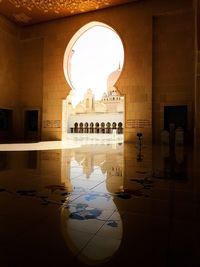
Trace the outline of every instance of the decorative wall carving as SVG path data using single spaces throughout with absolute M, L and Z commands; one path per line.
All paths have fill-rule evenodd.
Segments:
M 43 128 L 61 128 L 61 121 L 59 120 L 44 120 L 43 123 Z
M 146 119 L 135 119 L 131 120 L 127 120 L 126 123 L 126 128 L 150 128 L 151 126 L 151 121 Z

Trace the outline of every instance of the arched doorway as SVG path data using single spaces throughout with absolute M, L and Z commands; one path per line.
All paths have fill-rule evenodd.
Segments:
M 99 133 L 99 123 L 97 123 L 99 122 L 95 123 L 95 133 Z
M 106 125 L 106 133 L 111 133 L 111 123 L 109 121 Z
M 118 134 L 123 134 L 123 126 L 122 122 L 119 122 L 118 125 Z
M 101 124 L 101 133 L 105 133 L 105 123 L 103 121 Z
M 92 123 L 94 122 L 90 123 L 90 133 L 94 133 L 94 123 Z
M 74 126 L 74 132 L 77 133 L 78 133 L 78 123 L 75 123 Z
M 120 76 L 124 62 L 124 50 L 122 42 L 116 31 L 109 26 L 100 22 L 92 22 L 87 24 L 77 31 L 70 41 L 66 49 L 64 59 L 64 71 L 66 79 L 71 88 L 71 92 L 65 101 L 63 101 L 63 118 L 62 122 L 63 128 L 63 141 L 65 138 L 65 132 L 77 133 L 77 129 L 73 128 L 75 121 L 79 124 L 79 133 L 87 133 L 88 135 L 92 133 L 107 134 L 111 134 L 111 126 L 107 128 L 107 118 L 112 123 L 116 120 L 116 127 L 119 122 L 124 121 L 124 98 L 120 93 L 119 89 L 115 87 L 115 85 Z M 99 121 L 99 126 L 95 125 L 95 121 Z M 81 123 L 83 123 L 83 127 L 80 127 Z M 100 46 L 98 42 L 102 42 Z

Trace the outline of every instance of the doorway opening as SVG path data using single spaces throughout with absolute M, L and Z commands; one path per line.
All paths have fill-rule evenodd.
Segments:
M 25 140 L 39 141 L 39 110 L 26 110 L 25 113 L 25 117 L 24 134 Z
M 64 60 L 64 71 L 66 79 L 71 88 L 70 92 L 63 104 L 63 117 L 62 121 L 63 129 L 62 140 L 66 139 L 70 136 L 77 136 L 82 138 L 89 137 L 102 138 L 114 136 L 123 140 L 124 114 L 124 98 L 116 86 L 116 84 L 121 74 L 124 62 L 124 50 L 122 42 L 117 32 L 108 25 L 98 22 L 91 22 L 83 27 L 73 36 L 66 49 Z
M 187 143 L 188 141 L 187 125 L 188 121 L 188 110 L 187 105 L 178 105 L 176 106 L 165 106 L 164 109 L 164 130 L 168 131 L 169 133 L 169 138 L 170 144 L 174 145 L 176 142 L 176 138 L 181 134 L 184 143 Z
M 9 141 L 12 137 L 13 119 L 13 110 L 10 109 L 0 108 L 0 141 L 3 142 Z

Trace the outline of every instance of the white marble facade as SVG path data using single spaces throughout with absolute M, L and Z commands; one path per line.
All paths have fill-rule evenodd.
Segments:
M 72 132 L 97 133 L 112 133 L 112 129 L 119 129 L 119 133 L 122 133 L 123 124 L 124 120 L 124 97 L 122 97 L 114 86 L 121 72 L 120 66 L 119 68 L 110 74 L 107 81 L 107 92 L 104 93 L 101 100 L 95 100 L 95 96 L 92 89 L 88 89 L 84 96 L 83 100 L 80 101 L 74 108 L 69 101 L 67 105 L 68 118 L 67 129 L 68 133 Z

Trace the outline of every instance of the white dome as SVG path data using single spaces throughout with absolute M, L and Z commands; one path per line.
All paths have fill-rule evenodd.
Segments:
M 119 67 L 118 69 L 114 71 L 108 76 L 107 83 L 107 87 L 110 88 L 108 87 L 113 87 L 117 81 L 121 73 L 121 69 Z

